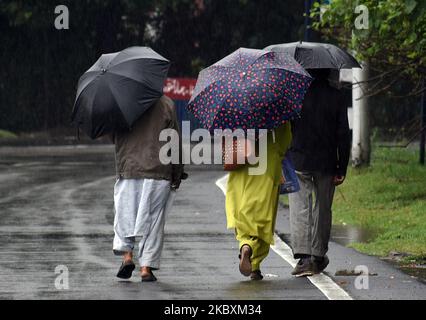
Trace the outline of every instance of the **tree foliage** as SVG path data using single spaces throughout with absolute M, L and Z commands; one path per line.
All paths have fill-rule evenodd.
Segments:
M 334 0 L 327 4 L 314 3 L 312 16 L 318 20 L 312 25 L 315 29 L 321 32 L 326 38 L 335 40 L 341 45 L 354 51 L 358 59 L 362 61 L 368 61 L 372 73 L 370 89 L 367 95 L 372 95 L 384 92 L 389 92 L 396 95 L 403 91 L 405 95 L 420 95 L 425 89 L 421 83 L 426 71 L 426 1 L 422 0 L 365 0 L 361 1 L 345 0 Z M 357 29 L 354 23 L 363 11 L 357 13 L 355 8 L 360 5 L 364 5 L 368 10 L 368 29 Z

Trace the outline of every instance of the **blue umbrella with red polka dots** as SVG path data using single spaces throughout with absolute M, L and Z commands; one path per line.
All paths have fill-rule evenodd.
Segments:
M 215 129 L 273 129 L 298 116 L 301 111 L 304 96 L 312 80 L 308 73 L 297 62 L 294 58 L 285 53 L 267 51 L 254 49 L 241 48 L 200 72 L 193 94 L 187 108 L 203 126 L 211 131 Z

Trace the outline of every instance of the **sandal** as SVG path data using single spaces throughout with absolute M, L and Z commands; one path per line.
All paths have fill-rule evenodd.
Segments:
M 245 276 L 250 276 L 252 272 L 252 268 L 250 258 L 252 254 L 252 250 L 249 245 L 243 245 L 240 252 L 241 252 L 239 256 L 240 260 L 239 267 L 240 273 Z
M 263 275 L 262 275 L 260 270 L 256 270 L 252 272 L 251 272 L 250 276 L 251 280 L 255 280 L 256 281 L 261 280 L 263 279 Z
M 131 261 L 123 262 L 125 261 L 123 261 L 116 276 L 119 278 L 123 279 L 127 279 L 131 278 L 133 270 L 135 269 L 135 264 Z
M 149 274 L 143 275 L 141 277 L 141 281 L 144 282 L 152 282 L 157 281 L 157 279 L 151 271 Z

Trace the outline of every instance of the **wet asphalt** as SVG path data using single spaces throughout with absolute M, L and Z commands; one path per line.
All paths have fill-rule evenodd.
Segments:
M 0 299 L 207 299 L 211 300 L 230 299 L 327 299 L 322 293 L 306 279 L 291 277 L 291 266 L 272 251 L 262 266 L 265 277 L 264 281 L 255 282 L 241 276 L 238 271 L 238 249 L 232 230 L 227 230 L 224 209 L 224 196 L 214 182 L 225 174 L 220 168 L 188 167 L 189 179 L 183 182 L 175 201 L 173 209 L 166 221 L 166 234 L 161 269 L 156 272 L 159 281 L 155 283 L 141 283 L 137 271 L 129 281 L 122 281 L 115 277 L 121 260 L 112 253 L 113 225 L 113 214 L 114 156 L 112 146 L 98 145 L 92 146 L 42 147 L 0 147 Z M 332 261 L 330 275 L 339 268 L 350 267 L 361 261 L 370 265 L 373 271 L 380 270 L 380 275 L 370 282 L 377 285 L 376 289 L 365 292 L 354 289 L 352 278 L 333 278 L 353 296 L 360 299 L 408 299 L 412 298 L 426 299 L 426 286 L 373 257 L 368 257 L 336 244 L 332 244 L 330 250 Z M 288 214 L 281 208 L 277 230 L 288 235 Z M 56 268 L 68 271 L 68 288 L 64 288 L 65 273 L 55 273 Z

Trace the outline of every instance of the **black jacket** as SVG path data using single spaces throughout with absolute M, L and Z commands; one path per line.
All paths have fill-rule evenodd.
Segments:
M 326 173 L 334 175 L 346 175 L 347 168 L 350 154 L 350 133 L 347 114 L 347 108 L 344 102 L 342 93 L 338 90 L 332 87 L 325 81 L 314 81 L 306 94 L 300 119 L 295 120 L 292 124 L 293 136 L 292 144 L 290 148 L 290 156 L 297 171 L 317 172 Z

